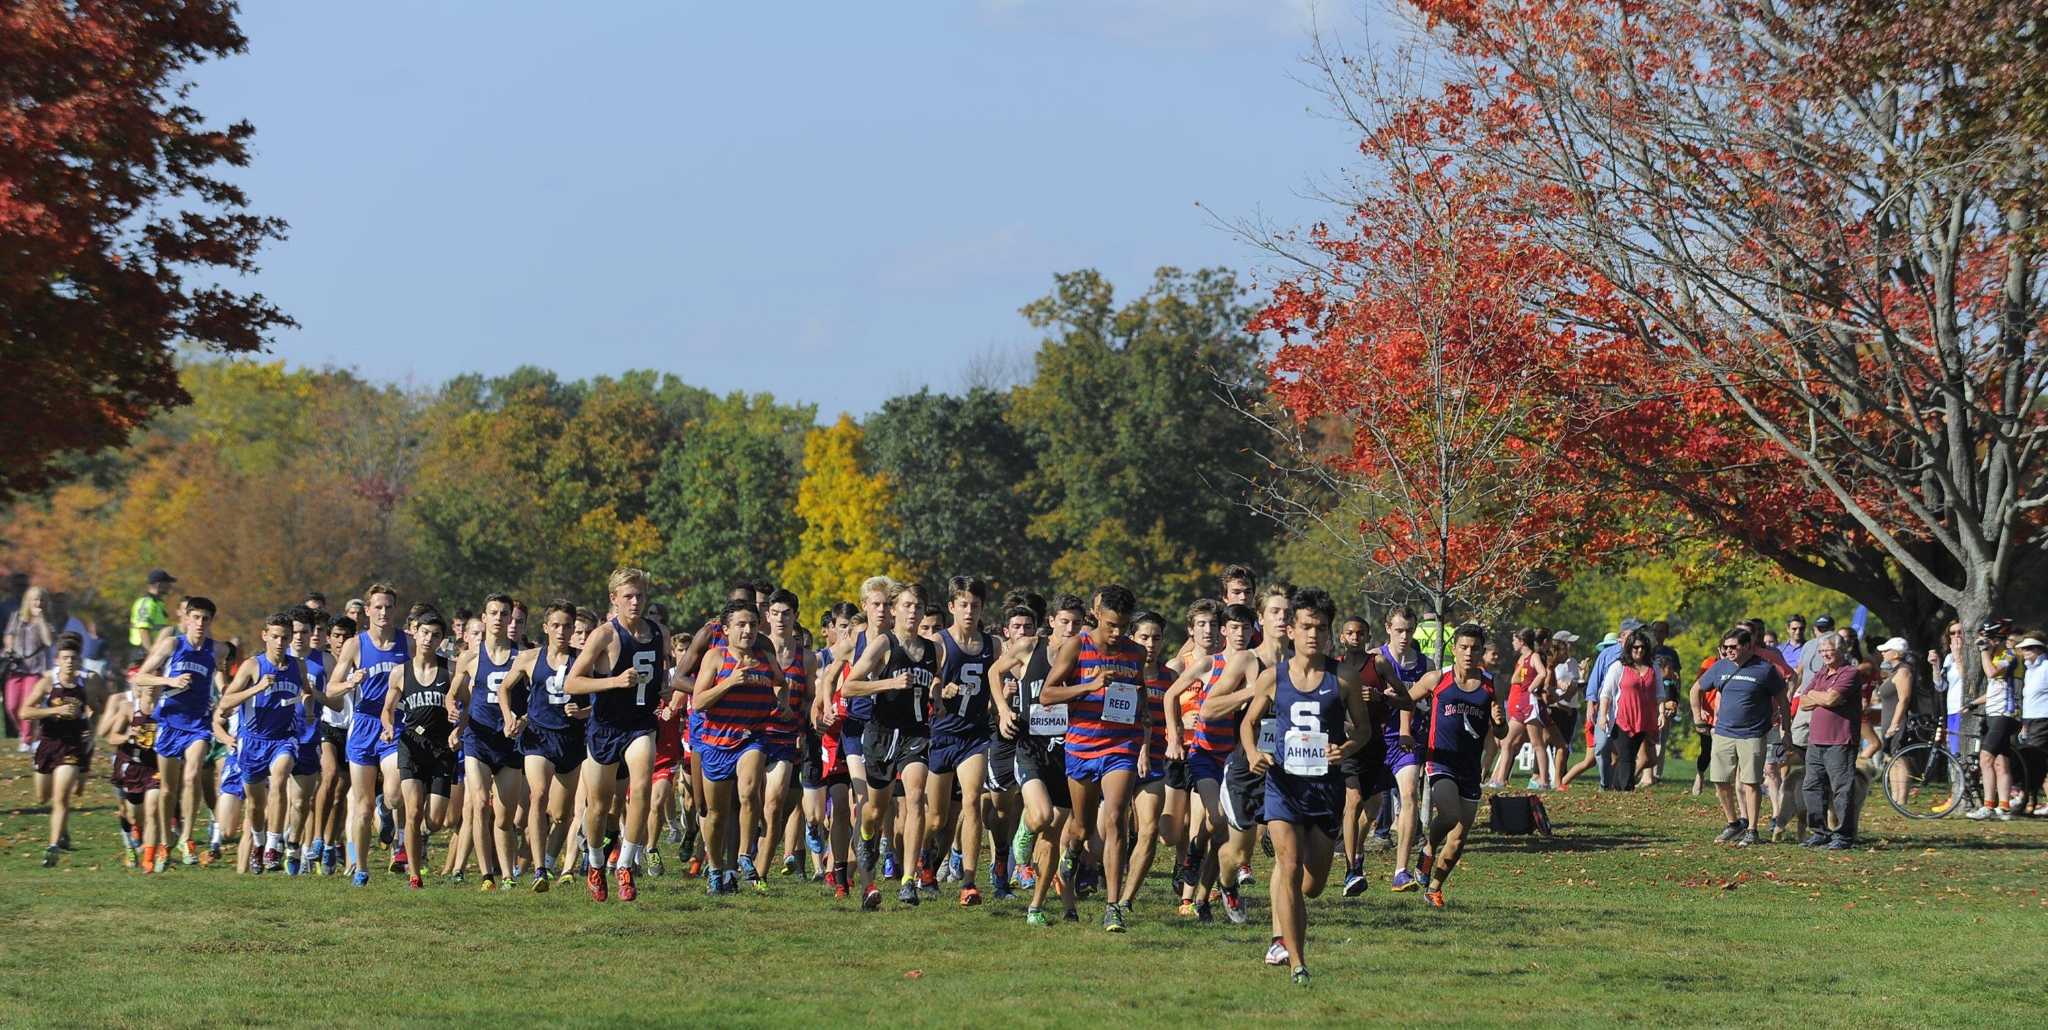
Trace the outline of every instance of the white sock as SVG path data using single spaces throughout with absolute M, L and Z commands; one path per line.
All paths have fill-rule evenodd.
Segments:
M 211 824 L 210 835 L 210 845 L 217 846 L 221 845 L 223 839 L 222 832 L 222 826 L 218 820 L 213 820 Z
M 267 835 L 267 848 L 273 850 L 282 850 L 285 843 L 284 838 L 284 834 L 280 832 L 269 832 Z
M 606 855 L 598 846 L 586 845 L 586 858 L 592 868 L 601 868 L 606 866 Z

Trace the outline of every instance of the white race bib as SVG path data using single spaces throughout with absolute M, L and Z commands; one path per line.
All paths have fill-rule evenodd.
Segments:
M 1258 729 L 1256 745 L 1256 749 L 1269 755 L 1278 753 L 1278 742 L 1276 738 L 1276 720 L 1271 717 L 1260 720 Z
M 1051 705 L 1035 704 L 1031 706 L 1028 719 L 1030 735 L 1051 737 L 1064 735 L 1069 727 L 1067 704 Z
M 1290 774 L 1302 776 L 1322 776 L 1329 772 L 1327 752 L 1329 742 L 1328 733 L 1302 730 L 1289 730 L 1284 736 L 1281 763 L 1283 770 Z
M 1139 688 L 1134 684 L 1119 682 L 1110 682 L 1105 689 L 1102 716 L 1103 722 L 1128 725 L 1135 724 L 1138 718 Z

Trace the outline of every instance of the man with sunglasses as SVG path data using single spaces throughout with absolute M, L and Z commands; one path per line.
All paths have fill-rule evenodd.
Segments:
M 1711 721 L 1713 747 L 1709 772 L 1727 825 L 1715 841 L 1745 847 L 1758 843 L 1756 828 L 1765 763 L 1765 740 L 1772 726 L 1789 727 L 1788 684 L 1775 665 L 1758 655 L 1750 628 L 1738 625 L 1722 636 L 1718 659 L 1694 685 L 1689 697 L 1696 725 L 1706 726 L 1710 720 L 1703 706 L 1703 694 L 1717 689 L 1719 699 Z

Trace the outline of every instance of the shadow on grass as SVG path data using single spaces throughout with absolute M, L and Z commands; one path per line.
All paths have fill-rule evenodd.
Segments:
M 1484 853 L 1520 853 L 1537 854 L 1609 851 L 1676 845 L 1690 842 L 1681 837 L 1644 831 L 1616 831 L 1604 833 L 1568 833 L 1547 838 L 1539 836 L 1516 837 L 1488 834 L 1473 838 L 1468 850 Z

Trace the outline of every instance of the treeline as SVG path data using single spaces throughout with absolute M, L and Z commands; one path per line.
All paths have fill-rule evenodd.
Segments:
M 1141 296 L 1119 302 L 1106 279 L 1091 270 L 1056 276 L 1053 291 L 1022 310 L 1045 335 L 1024 382 L 951 394 L 926 390 L 891 398 L 867 415 L 818 426 L 816 407 L 761 394 L 717 396 L 663 370 L 571 381 L 530 366 L 497 376 L 467 375 L 424 391 L 368 380 L 353 369 L 288 369 L 282 362 L 195 360 L 181 370 L 193 401 L 138 430 L 130 447 L 95 458 L 72 483 L 13 504 L 0 531 L 0 564 L 70 594 L 72 607 L 98 614 L 109 639 L 149 568 L 163 567 L 220 604 L 225 632 L 248 632 L 271 608 L 319 588 L 337 604 L 375 579 L 393 580 L 407 598 L 474 606 L 491 590 L 598 604 L 606 572 L 620 564 L 647 567 L 680 618 L 713 611 L 729 580 L 767 576 L 801 594 L 807 620 L 878 571 L 937 584 L 956 572 L 1050 592 L 1122 580 L 1149 602 L 1173 607 L 1199 595 L 1229 561 L 1272 562 L 1272 528 L 1243 503 L 1246 482 L 1262 469 L 1244 422 L 1223 398 L 1262 391 L 1264 378 L 1238 285 L 1230 272 L 1164 269 Z

